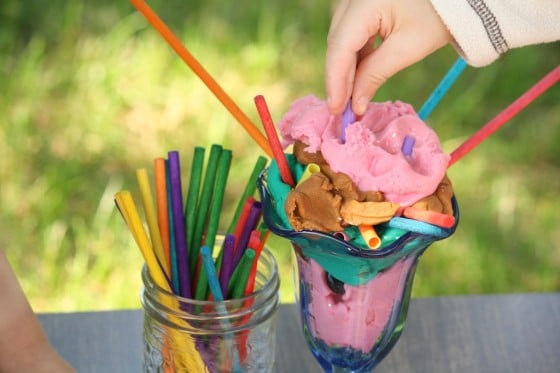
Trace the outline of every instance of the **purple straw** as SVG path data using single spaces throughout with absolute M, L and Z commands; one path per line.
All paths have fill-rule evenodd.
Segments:
M 341 132 L 341 139 L 344 144 L 346 141 L 346 130 L 349 124 L 354 123 L 356 119 L 355 115 L 352 110 L 352 104 L 351 99 L 350 99 L 347 104 L 345 109 L 342 115 Z
M 402 152 L 405 157 L 410 157 L 412 154 L 413 149 L 415 142 L 415 138 L 411 136 L 406 135 L 403 140 L 402 146 L 401 149 Z
M 235 242 L 235 236 L 232 234 L 227 234 L 224 239 L 222 250 L 222 261 L 219 276 L 219 281 L 222 294 L 226 294 L 229 281 L 230 277 L 233 272 L 233 266 Z
M 236 246 L 234 259 L 233 264 L 233 269 L 238 265 L 249 242 L 250 236 L 252 231 L 256 228 L 261 216 L 262 209 L 262 205 L 260 201 L 255 201 L 251 207 L 241 234 L 238 242 Z
M 180 288 L 180 295 L 186 298 L 191 298 L 190 274 L 189 269 L 184 220 L 183 203 L 180 166 L 179 153 L 176 151 L 170 151 L 168 154 L 171 190 L 172 208 L 176 249 L 176 254 L 178 265 L 178 269 Z

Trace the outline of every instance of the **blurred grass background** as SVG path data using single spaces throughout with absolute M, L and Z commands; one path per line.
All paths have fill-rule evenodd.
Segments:
M 129 189 L 136 193 L 135 168 L 152 166 L 153 158 L 166 155 L 169 150 L 180 150 L 182 163 L 189 166 L 193 147 L 219 143 L 233 150 L 234 158 L 228 183 L 222 228 L 226 228 L 254 161 L 261 151 L 231 116 L 127 1 L 6 0 L 0 3 L 0 246 L 5 250 L 35 310 L 45 312 L 139 307 L 141 256 L 112 202 L 115 191 Z M 414 296 L 509 292 L 543 292 L 560 290 L 560 219 L 558 215 L 560 180 L 560 87 L 553 88 L 449 171 L 461 208 L 461 223 L 454 237 L 433 245 L 422 258 L 415 281 Z M 294 99 L 311 92 L 323 98 L 323 63 L 331 2 L 322 0 L 219 1 L 215 0 L 151 0 L 150 4 L 254 122 L 259 123 L 252 101 L 257 93 L 266 96 L 273 118 L 279 119 Z M 429 119 L 448 153 L 560 62 L 559 43 L 514 50 L 492 66 L 481 69 L 468 68 Z M 449 47 L 393 77 L 380 91 L 375 100 L 404 100 L 419 108 L 457 56 Z M 290 252 L 278 238 L 269 241 L 282 267 L 282 301 L 292 301 Z

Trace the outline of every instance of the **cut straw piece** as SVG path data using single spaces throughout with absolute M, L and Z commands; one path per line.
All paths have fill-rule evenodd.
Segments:
M 210 248 L 211 253 L 215 243 L 219 225 L 219 220 L 221 215 L 226 185 L 231 163 L 232 155 L 231 150 L 224 149 L 221 154 L 216 176 L 215 185 L 207 230 L 204 245 Z M 195 299 L 201 300 L 206 299 L 207 295 L 208 280 L 204 271 L 200 271 L 196 284 Z
M 156 197 L 156 204 L 159 230 L 165 257 L 167 264 L 168 273 L 171 274 L 170 254 L 169 231 L 169 226 L 167 202 L 167 186 L 166 175 L 165 158 L 156 158 L 154 161 L 154 173 Z
M 268 160 L 265 156 L 259 156 L 256 161 L 250 176 L 246 184 L 245 189 L 239 200 L 234 214 L 230 225 L 227 230 L 228 233 L 233 233 L 234 230 L 243 208 L 248 197 L 253 196 L 256 190 L 257 180 L 260 174 L 265 167 Z
M 361 235 L 367 246 L 371 249 L 375 249 L 379 248 L 381 244 L 381 240 L 374 227 L 370 225 L 363 224 L 358 226 L 359 231 Z
M 140 191 L 144 211 L 149 230 L 152 247 L 157 259 L 167 278 L 170 279 L 170 274 L 161 239 L 159 228 L 157 221 L 157 215 L 152 192 L 147 171 L 144 167 L 136 170 L 137 181 Z
M 467 65 L 463 58 L 459 57 L 449 70 L 421 108 L 418 112 L 418 115 L 422 120 L 426 120 L 428 116 L 429 116 L 461 74 L 465 69 Z
M 175 243 L 180 289 L 180 295 L 186 298 L 192 298 L 190 273 L 189 266 L 188 251 L 185 232 L 184 221 L 183 202 L 181 176 L 181 171 L 179 155 L 178 151 L 170 151 L 168 154 L 171 194 Z
M 273 153 L 266 139 L 256 126 L 247 116 L 235 103 L 216 81 L 205 69 L 187 49 L 152 9 L 143 0 L 129 0 L 133 5 L 146 19 L 161 36 L 167 41 L 170 46 L 187 65 L 202 81 L 216 97 L 268 156 L 272 157 Z
M 319 165 L 315 163 L 310 163 L 305 166 L 304 172 L 298 181 L 296 186 L 298 186 L 306 180 L 312 175 L 321 171 Z
M 522 110 L 543 93 L 555 84 L 560 80 L 560 64 L 539 81 L 500 113 L 480 129 L 472 136 L 451 153 L 451 158 L 448 165 L 450 167 L 467 154 Z
M 219 161 L 222 150 L 222 146 L 214 144 L 211 148 L 207 164 L 199 202 L 196 211 L 197 215 L 195 221 L 195 227 L 193 235 L 193 239 L 191 248 L 189 252 L 189 260 L 191 273 L 195 272 L 199 254 L 200 247 L 202 246 L 202 238 L 206 227 L 206 223 L 214 189 L 214 185 Z
M 340 136 L 343 144 L 344 143 L 346 142 L 346 130 L 349 125 L 355 122 L 356 118 L 355 114 L 353 113 L 352 106 L 352 102 L 350 98 L 347 103 L 346 107 L 342 115 L 341 122 L 341 131 Z
M 192 249 L 194 246 L 194 234 L 196 218 L 198 199 L 200 192 L 200 187 L 203 173 L 205 149 L 202 147 L 195 147 L 193 154 L 187 199 L 185 209 L 185 222 L 187 238 L 187 246 Z
M 260 117 L 273 153 L 274 158 L 278 165 L 283 182 L 293 187 L 296 186 L 287 161 L 278 137 L 275 126 L 263 95 L 257 95 L 254 99 L 255 104 Z

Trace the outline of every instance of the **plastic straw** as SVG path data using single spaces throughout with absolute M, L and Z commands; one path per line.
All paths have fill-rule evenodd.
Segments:
M 185 222 L 187 234 L 187 246 L 192 249 L 194 246 L 194 234 L 198 199 L 200 191 L 200 186 L 203 172 L 205 149 L 202 147 L 195 147 L 193 154 L 187 199 L 185 209 Z
M 169 169 L 169 163 L 167 159 L 165 162 L 166 171 L 167 199 L 168 204 L 167 209 L 169 225 L 169 230 L 168 235 L 170 239 L 170 263 L 172 286 L 175 294 L 181 294 L 181 290 L 179 278 L 178 260 L 177 259 L 176 250 L 175 233 L 173 215 L 171 181 Z
M 224 239 L 222 250 L 222 258 L 220 270 L 219 275 L 220 285 L 223 293 L 227 295 L 227 288 L 230 277 L 233 270 L 233 260 L 234 252 L 235 238 L 232 234 L 227 234 Z
M 560 64 L 539 81 L 500 113 L 480 129 L 472 136 L 451 153 L 451 158 L 448 167 L 450 167 L 467 154 L 473 149 L 517 114 L 543 93 L 560 80 Z
M 358 226 L 359 231 L 366 244 L 367 244 L 370 249 L 378 249 L 381 244 L 381 240 L 378 235 L 375 229 L 372 225 L 367 225 L 363 224 Z
M 195 227 L 193 235 L 193 239 L 189 254 L 189 260 L 191 272 L 195 272 L 198 257 L 200 248 L 202 245 L 202 239 L 206 225 L 207 218 L 211 203 L 219 160 L 222 152 L 222 146 L 214 144 L 211 148 L 207 164 L 199 202 L 196 211 Z
M 222 210 L 225 189 L 230 167 L 232 155 L 231 150 L 224 150 L 221 155 L 216 175 L 216 179 L 209 219 L 208 226 L 206 233 L 206 237 L 204 245 L 208 247 L 211 252 L 214 247 L 219 224 L 219 220 Z M 201 300 L 206 299 L 207 293 L 208 280 L 204 271 L 200 271 L 196 284 L 195 299 Z
M 465 60 L 459 57 L 435 89 L 421 108 L 418 112 L 418 116 L 424 121 L 429 116 L 457 79 L 465 69 L 467 65 Z
M 159 266 L 156 258 L 149 244 L 148 239 L 130 192 L 126 191 L 119 191 L 115 196 L 115 201 L 125 220 L 142 254 L 151 277 L 156 285 L 168 292 L 172 291 L 167 281 L 163 272 Z M 200 355 L 197 351 L 192 340 L 181 338 L 174 338 L 175 342 L 180 350 L 187 351 L 185 364 L 192 366 L 195 371 L 204 371 L 205 367 Z M 167 298 L 164 297 L 163 302 L 167 307 L 174 307 Z M 183 321 L 178 320 L 179 324 Z
M 405 157 L 409 157 L 411 156 L 413 152 L 413 148 L 416 140 L 413 136 L 406 135 L 403 140 L 402 146 L 401 147 L 401 151 Z
M 167 264 L 168 273 L 171 274 L 169 232 L 169 225 L 167 203 L 167 187 L 165 165 L 165 159 L 161 158 L 156 158 L 154 161 L 154 173 L 156 196 L 156 204 L 159 230 L 165 257 Z
M 255 281 L 256 277 L 258 260 L 262 251 L 264 246 L 261 242 L 261 233 L 257 230 L 253 230 L 250 237 L 248 247 L 255 250 L 255 260 L 253 261 L 253 265 L 251 269 L 245 290 L 244 295 L 250 295 L 254 290 Z
M 203 246 L 200 250 L 201 261 L 204 271 L 203 271 L 208 279 L 210 290 L 214 300 L 217 301 L 216 308 L 220 315 L 227 316 L 228 312 L 225 306 L 222 302 L 224 301 L 224 297 L 220 287 L 212 257 L 211 249 L 207 246 Z M 233 373 L 241 373 L 240 360 L 236 346 L 232 343 L 231 338 L 228 334 L 227 339 L 228 350 L 232 349 L 233 357 Z M 229 321 L 225 320 L 220 321 L 226 330 L 232 329 L 231 328 Z
M 161 268 L 150 244 L 149 239 L 145 231 L 132 196 L 129 191 L 124 190 L 119 192 L 115 196 L 115 201 L 137 244 L 143 256 L 151 276 L 155 283 L 163 289 L 170 291 L 169 284 L 162 269 Z
M 224 299 L 222 291 L 219 282 L 214 263 L 212 257 L 211 249 L 206 245 L 201 248 L 200 253 L 201 257 L 202 265 L 207 277 L 208 281 L 208 285 L 212 294 L 214 301 L 223 301 Z
M 296 186 L 298 186 L 306 180 L 312 175 L 321 171 L 320 166 L 315 163 L 310 163 L 305 166 L 304 172 L 298 181 Z
M 282 180 L 287 184 L 294 187 L 295 183 L 293 178 L 277 134 L 275 126 L 263 95 L 257 95 L 254 99 L 255 104 L 260 117 L 273 153 L 274 158 L 277 162 Z
M 247 248 L 244 252 L 242 257 L 235 269 L 228 283 L 227 291 L 227 295 L 229 299 L 236 299 L 242 297 L 244 293 L 247 282 L 252 266 L 254 260 L 256 255 L 255 250 Z
M 256 161 L 251 174 L 246 184 L 245 189 L 239 200 L 234 214 L 230 225 L 227 230 L 228 233 L 232 233 L 234 230 L 244 205 L 248 197 L 253 196 L 256 190 L 257 181 L 258 177 L 262 171 L 265 167 L 268 161 L 267 157 L 259 156 Z
M 266 139 L 255 125 L 205 69 L 178 39 L 167 26 L 149 6 L 143 0 L 129 0 L 133 5 L 160 34 L 177 54 L 202 81 L 210 90 L 215 96 L 243 127 L 268 156 L 272 157 L 273 153 Z
M 256 199 L 250 195 L 244 202 L 242 210 L 234 230 L 233 233 L 236 244 L 235 246 L 236 248 L 239 241 L 243 231 L 245 229 L 247 218 L 252 207 L 255 202 L 256 204 Z
M 248 245 L 250 236 L 252 231 L 256 228 L 259 221 L 261 217 L 262 207 L 261 202 L 255 201 L 252 205 L 248 215 L 238 242 L 237 240 L 235 248 L 235 253 L 233 265 L 237 266 L 242 256 L 244 251 Z
M 342 115 L 341 126 L 341 134 L 340 134 L 342 142 L 345 143 L 346 141 L 346 130 L 349 125 L 353 123 L 356 119 L 355 115 L 352 110 L 352 102 L 350 98 L 347 103 L 346 107 Z
M 173 218 L 176 250 L 180 290 L 180 295 L 186 298 L 192 298 L 189 262 L 187 253 L 188 249 L 186 243 L 186 239 L 184 223 L 183 201 L 182 190 L 180 161 L 178 151 L 169 151 L 168 156 L 171 190 L 171 194 Z
M 140 190 L 143 208 L 148 226 L 152 247 L 160 265 L 168 279 L 170 278 L 170 273 L 168 267 L 168 263 L 164 251 L 157 221 L 157 216 L 147 171 L 144 167 L 136 171 L 138 185 Z

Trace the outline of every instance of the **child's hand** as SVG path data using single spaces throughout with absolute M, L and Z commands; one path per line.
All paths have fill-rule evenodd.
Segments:
M 452 41 L 451 35 L 428 0 L 342 0 L 336 8 L 329 31 L 326 58 L 326 83 L 327 99 L 330 111 L 334 114 L 341 114 L 349 98 L 352 97 L 353 112 L 359 115 L 364 113 L 367 104 L 381 85 L 389 78 L 401 70 L 417 62 Z M 373 42 L 379 36 L 383 42 L 375 49 Z

